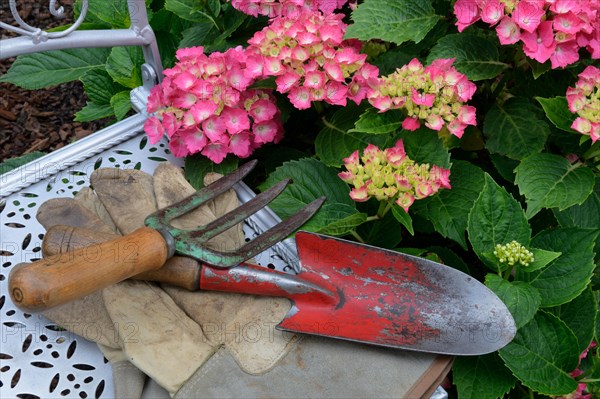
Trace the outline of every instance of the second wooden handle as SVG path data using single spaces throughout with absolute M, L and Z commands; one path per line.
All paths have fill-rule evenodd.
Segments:
M 44 258 L 33 263 L 16 265 L 11 271 L 9 278 L 9 292 L 16 306 L 26 311 L 41 311 L 83 297 L 117 282 L 146 271 L 158 269 L 167 261 L 169 251 L 166 243 L 159 231 L 146 227 L 142 227 L 128 235 L 73 251 Z

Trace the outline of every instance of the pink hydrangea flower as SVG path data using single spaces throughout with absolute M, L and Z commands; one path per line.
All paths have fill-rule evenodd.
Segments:
M 579 61 L 579 51 L 584 48 L 590 53 L 593 59 L 600 59 L 600 1 L 553 0 L 457 0 L 454 7 L 458 30 L 462 31 L 472 24 L 480 20 L 494 27 L 500 42 L 504 45 L 514 44 L 522 41 L 525 55 L 542 63 L 550 60 L 552 68 L 561 68 Z
M 341 8 L 346 4 L 348 0 L 231 0 L 231 3 L 234 8 L 248 15 L 256 17 L 260 15 L 266 16 L 272 18 L 284 16 L 293 18 L 298 16 L 303 12 L 313 12 L 320 11 L 326 14 Z
M 569 110 L 577 115 L 571 127 L 573 129 L 584 135 L 589 135 L 593 143 L 600 139 L 600 69 L 593 66 L 588 66 L 583 72 L 579 74 L 579 78 L 574 87 L 568 88 L 566 95 Z
M 440 59 L 433 61 L 431 65 L 424 67 L 417 59 L 413 59 L 406 65 L 396 70 L 393 74 L 376 79 L 372 77 L 368 79 L 370 87 L 367 97 L 370 104 L 382 112 L 392 109 L 402 109 L 407 116 L 402 123 L 402 129 L 413 131 L 419 128 L 422 122 L 429 128 L 439 132 L 445 125 L 452 134 L 461 137 L 467 125 L 476 125 L 475 108 L 464 104 L 471 99 L 476 90 L 476 86 L 452 66 L 454 59 Z
M 442 188 L 451 189 L 449 178 L 450 170 L 426 164 L 417 164 L 407 156 L 401 139 L 393 147 L 382 150 L 370 143 L 363 151 L 361 156 L 358 151 L 353 152 L 350 156 L 344 159 L 344 166 L 346 170 L 337 174 L 341 179 L 352 186 L 350 196 L 354 201 L 363 202 L 373 197 L 380 201 L 395 202 L 407 212 L 415 200 L 422 199 L 435 194 Z
M 282 137 L 283 127 L 274 96 L 269 91 L 249 89 L 256 79 L 256 64 L 251 64 L 250 70 L 245 62 L 251 59 L 241 47 L 232 48 L 223 53 L 217 52 L 208 55 L 204 54 L 202 47 L 179 49 L 176 54 L 178 61 L 173 68 L 165 70 L 165 78 L 161 84 L 153 88 L 149 98 L 148 111 L 154 114 L 146 122 L 144 127 L 152 143 L 156 143 L 164 134 L 170 139 L 169 145 L 174 155 L 179 157 L 200 153 L 219 164 L 229 153 L 240 157 L 247 157 L 257 148 L 266 143 L 279 141 Z
M 322 101 L 335 105 L 345 105 L 348 98 L 359 104 L 366 97 L 369 90 L 368 80 L 378 76 L 378 68 L 366 63 L 366 55 L 360 53 L 360 42 L 353 40 L 343 40 L 347 25 L 342 22 L 343 14 L 324 14 L 317 12 L 304 10 L 300 13 L 292 17 L 288 15 L 274 18 L 267 27 L 257 33 L 248 41 L 247 56 L 252 63 L 251 70 L 255 73 L 254 78 L 266 78 L 275 76 L 276 90 L 283 94 L 287 94 L 291 103 L 298 109 L 308 109 L 313 101 Z

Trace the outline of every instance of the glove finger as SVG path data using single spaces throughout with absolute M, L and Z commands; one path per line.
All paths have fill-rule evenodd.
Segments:
M 157 209 L 152 180 L 152 176 L 139 170 L 124 170 L 116 168 L 102 168 L 93 172 L 90 178 L 91 183 L 98 197 L 108 212 L 111 218 L 122 234 L 128 234 L 143 226 L 146 217 Z

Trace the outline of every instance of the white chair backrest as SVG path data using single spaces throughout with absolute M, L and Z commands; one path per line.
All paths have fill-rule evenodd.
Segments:
M 56 31 L 48 32 L 27 23 L 20 17 L 16 0 L 9 0 L 10 11 L 15 24 L 12 25 L 0 20 L 0 28 L 16 33 L 19 37 L 13 37 L 0 40 L 0 60 L 21 55 L 45 51 L 78 48 L 130 46 L 142 46 L 145 62 L 142 68 L 143 85 L 145 94 L 149 94 L 149 89 L 160 81 L 162 74 L 162 65 L 155 35 L 149 23 L 146 11 L 145 0 L 127 0 L 130 19 L 130 25 L 128 29 L 111 29 L 77 30 L 85 20 L 88 9 L 89 0 L 82 0 L 80 13 L 77 19 L 69 28 L 62 31 Z M 50 13 L 56 17 L 61 17 L 64 12 L 64 8 L 57 4 L 57 0 L 48 0 Z M 104 0 L 108 3 L 112 0 Z

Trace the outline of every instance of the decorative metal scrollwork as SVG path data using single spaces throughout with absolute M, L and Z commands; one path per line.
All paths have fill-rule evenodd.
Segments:
M 78 19 L 68 28 L 62 31 L 52 32 L 45 31 L 38 27 L 31 26 L 24 21 L 19 14 L 17 6 L 17 0 L 9 0 L 9 7 L 14 20 L 19 26 L 13 26 L 3 22 L 0 22 L 0 28 L 2 28 L 16 33 L 22 36 L 27 36 L 32 38 L 33 43 L 37 43 L 45 41 L 49 39 L 64 37 L 68 35 L 79 27 L 84 20 L 88 10 L 88 0 L 81 0 L 81 10 Z M 49 0 L 49 10 L 52 15 L 57 18 L 64 18 L 64 8 L 58 2 L 58 0 Z

